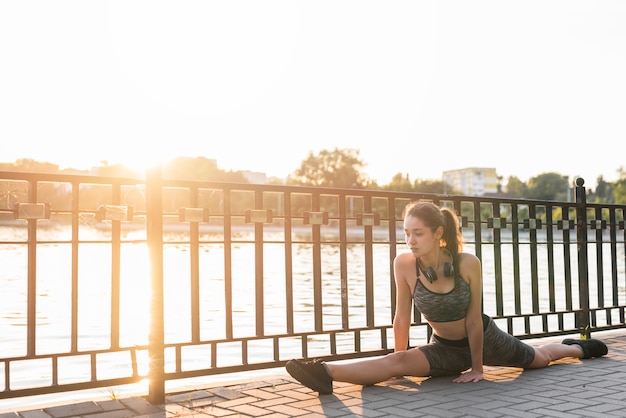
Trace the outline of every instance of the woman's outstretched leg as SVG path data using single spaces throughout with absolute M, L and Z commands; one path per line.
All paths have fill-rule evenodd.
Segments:
M 369 385 L 388 380 L 394 377 L 406 375 L 417 376 L 427 376 L 430 369 L 429 363 L 423 353 L 418 348 L 405 351 L 392 353 L 381 357 L 344 363 L 327 363 L 318 361 L 306 363 L 299 360 L 291 360 L 287 363 L 286 368 L 290 375 L 307 387 L 324 394 L 332 393 L 332 381 L 338 381 L 364 385 Z
M 535 357 L 529 368 L 540 368 L 548 366 L 551 362 L 568 357 L 589 359 L 587 358 L 600 357 L 606 355 L 608 351 L 607 347 L 602 341 L 594 339 L 580 340 L 570 339 L 566 339 L 559 343 L 548 344 L 535 347 Z
M 430 370 L 429 364 L 423 353 L 419 349 L 416 348 L 405 351 L 392 353 L 382 357 L 354 362 L 338 364 L 336 363 L 329 363 L 326 365 L 333 379 L 337 381 L 345 382 L 364 385 L 369 385 L 388 380 L 394 377 L 407 375 L 414 376 L 427 376 Z

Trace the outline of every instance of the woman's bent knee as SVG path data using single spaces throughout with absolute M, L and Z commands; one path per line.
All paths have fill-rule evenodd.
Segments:
M 430 370 L 430 365 L 423 352 L 422 352 L 417 348 L 391 353 L 386 356 L 391 370 L 396 376 L 405 375 L 420 377 L 427 376 Z

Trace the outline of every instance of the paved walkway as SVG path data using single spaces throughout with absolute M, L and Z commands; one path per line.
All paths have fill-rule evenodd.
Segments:
M 0 418 L 54 418 L 77 417 L 105 418 L 144 417 L 428 417 L 585 417 L 626 416 L 626 330 L 593 333 L 594 338 L 601 338 L 609 347 L 609 355 L 601 359 L 577 360 L 562 360 L 545 369 L 524 371 L 510 368 L 487 368 L 484 380 L 478 383 L 453 384 L 451 378 L 403 379 L 366 387 L 358 385 L 336 383 L 333 395 L 319 395 L 295 382 L 286 372 L 252 381 L 216 385 L 167 396 L 165 405 L 151 405 L 142 397 L 63 404 L 37 409 L 0 414 Z M 556 340 L 545 338 L 544 342 Z

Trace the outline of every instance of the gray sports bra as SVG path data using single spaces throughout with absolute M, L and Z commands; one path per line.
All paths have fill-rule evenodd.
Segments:
M 420 269 L 416 258 L 416 265 L 417 277 L 415 289 L 413 295 L 413 300 L 415 305 L 427 321 L 438 322 L 450 322 L 465 318 L 470 300 L 470 287 L 456 272 L 454 276 L 455 286 L 450 292 L 444 293 L 436 293 L 429 290 L 421 283 L 420 276 Z

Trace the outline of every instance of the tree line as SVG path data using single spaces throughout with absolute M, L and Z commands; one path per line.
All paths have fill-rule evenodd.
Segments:
M 271 179 L 272 183 L 285 183 L 291 185 L 360 189 L 374 189 L 394 191 L 445 194 L 460 194 L 440 179 L 412 179 L 408 173 L 397 172 L 388 184 L 380 185 L 375 181 L 368 178 L 365 170 L 366 164 L 360 156 L 359 150 L 336 148 L 332 150 L 322 150 L 317 153 L 310 152 L 297 168 L 285 179 Z M 563 201 L 569 198 L 573 186 L 567 176 L 554 172 L 545 172 L 531 178 L 526 183 L 515 176 L 509 176 L 504 185 L 505 179 L 499 177 L 498 194 L 506 197 Z M 176 157 L 162 164 L 163 178 L 198 181 L 247 182 L 243 171 L 228 171 L 220 169 L 215 161 L 204 157 Z M 616 182 L 606 182 L 601 175 L 596 180 L 596 189 L 587 188 L 587 202 L 626 204 L 626 171 L 622 168 L 618 168 L 619 178 Z M 0 171 L 17 171 L 74 174 L 85 174 L 85 171 L 73 169 L 59 169 L 58 165 L 48 162 L 41 162 L 30 159 L 20 159 L 12 163 L 0 163 Z M 103 161 L 101 166 L 93 168 L 89 174 L 110 177 L 118 177 L 141 178 L 143 174 L 121 164 L 110 165 Z
M 441 180 L 427 179 L 411 179 L 408 173 L 399 172 L 393 176 L 390 184 L 380 185 L 373 181 L 366 178 L 364 168 L 366 164 L 359 156 L 359 150 L 353 149 L 340 149 L 336 148 L 332 150 L 323 150 L 316 154 L 310 152 L 308 156 L 287 180 L 291 184 L 352 188 L 365 188 L 424 193 L 447 194 L 460 194 L 455 190 Z M 498 195 L 514 198 L 525 198 L 529 199 L 567 201 L 573 187 L 567 176 L 554 172 L 546 172 L 530 178 L 528 182 L 524 182 L 514 175 L 507 178 L 506 185 L 502 183 L 504 179 L 499 177 Z M 622 168 L 618 168 L 619 180 L 613 183 L 605 181 L 602 176 L 597 178 L 595 190 L 587 188 L 589 202 L 606 203 L 626 203 L 626 171 Z

